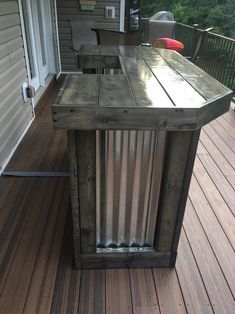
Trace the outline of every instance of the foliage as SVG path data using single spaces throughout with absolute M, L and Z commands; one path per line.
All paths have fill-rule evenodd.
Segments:
M 235 0 L 164 0 L 142 0 L 142 11 L 143 17 L 149 17 L 155 13 L 162 10 L 171 11 L 173 12 L 176 21 L 190 25 L 199 24 L 199 27 L 202 28 L 212 27 L 215 29 L 213 31 L 235 39 Z

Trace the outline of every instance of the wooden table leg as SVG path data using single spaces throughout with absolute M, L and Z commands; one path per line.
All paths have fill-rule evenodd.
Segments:
M 164 167 L 163 178 L 161 190 L 161 195 L 159 207 L 159 214 L 156 228 L 155 241 L 155 247 L 158 252 L 172 252 L 171 266 L 174 266 L 176 257 L 176 253 L 181 229 L 190 182 L 200 131 L 191 132 L 191 131 L 180 132 L 169 132 L 166 154 L 166 159 Z
M 81 268 L 81 261 L 80 254 L 85 253 L 96 253 L 96 131 L 68 131 L 68 141 L 70 160 L 70 174 L 71 194 L 71 198 L 73 217 L 74 250 L 75 260 L 75 268 Z

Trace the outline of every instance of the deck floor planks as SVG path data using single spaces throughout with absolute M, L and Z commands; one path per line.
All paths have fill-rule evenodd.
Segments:
M 228 131 L 226 127 L 226 121 L 223 119 L 219 121 L 217 120 L 213 120 L 215 121 L 210 122 L 210 126 L 214 129 L 219 136 L 223 138 L 223 139 L 233 152 L 234 154 L 235 152 L 235 139 L 234 134 L 235 136 L 235 130 L 233 130 L 230 126 L 229 131 Z
M 133 314 L 132 307 L 131 296 L 129 276 L 129 269 L 107 269 L 106 272 L 106 314 L 120 314 L 118 313 L 127 314 Z
M 215 144 L 234 169 L 235 169 L 235 155 L 232 150 L 227 144 L 216 132 L 209 124 L 208 124 L 204 126 L 203 129 Z
M 232 212 L 235 217 L 235 189 L 234 191 L 235 186 L 233 187 L 223 175 L 219 168 L 209 154 L 207 155 L 203 155 L 199 157 L 198 157 L 203 165 L 207 171 L 207 172 L 217 188 L 226 203 Z
M 201 225 L 197 217 L 192 204 L 189 198 L 187 204 L 187 209 L 184 220 L 184 225 L 187 235 L 187 237 L 191 247 L 204 282 L 207 292 L 211 301 L 213 308 L 216 313 L 232 313 L 235 307 L 235 303 L 234 298 L 230 290 L 219 264 Z
M 202 131 L 198 151 L 198 158 L 194 169 L 195 177 L 198 181 L 197 186 L 193 183 L 190 195 L 192 203 L 186 217 L 179 245 L 179 250 L 176 267 L 176 272 L 168 269 L 158 270 L 144 269 L 122 270 L 101 270 L 77 271 L 73 269 L 73 253 L 71 227 L 71 216 L 67 221 L 62 242 L 65 216 L 70 206 L 63 197 L 62 181 L 68 178 L 0 178 L 0 219 L 0 257 L 0 288 L 0 308 L 9 313 L 34 312 L 53 313 L 116 313 L 120 312 L 143 314 L 170 312 L 175 305 L 175 312 L 202 313 L 210 313 L 215 310 L 219 313 L 234 313 L 234 300 L 231 293 L 234 289 L 233 276 L 229 277 L 233 269 L 233 253 L 230 243 L 235 243 L 233 230 L 234 220 L 231 210 L 233 206 L 232 197 L 229 201 L 226 197 L 227 182 L 221 189 L 220 183 L 227 179 L 234 190 L 235 169 L 233 167 L 233 141 L 235 116 L 233 112 L 229 112 Z M 37 109 L 37 116 L 30 129 L 11 161 L 9 170 L 54 171 L 66 171 L 68 166 L 66 152 L 66 134 L 52 129 L 50 105 L 54 96 L 50 95 L 44 104 Z M 36 156 L 37 146 L 40 147 L 41 157 Z M 170 291 L 173 291 L 173 297 L 169 303 Z M 60 218 L 63 202 L 65 211 Z M 49 214 L 52 206 L 56 212 Z M 42 213 L 49 213 L 46 219 Z M 50 182 L 45 186 L 44 180 Z M 223 137 L 219 136 L 222 129 Z M 209 161 L 212 167 L 207 167 Z M 37 193 L 30 193 L 36 189 Z M 31 225 L 26 223 L 32 221 Z M 54 236 L 57 240 L 53 241 Z
M 184 302 L 179 283 L 176 273 L 176 269 L 153 269 L 154 280 L 158 297 L 160 310 L 161 313 L 169 314 L 186 313 Z
M 57 270 L 58 261 L 60 252 L 65 220 L 67 212 L 64 208 L 68 208 L 69 200 L 69 183 L 67 178 L 63 180 L 59 180 L 56 189 L 56 195 L 60 195 L 60 197 L 55 198 L 49 211 L 48 219 L 40 246 L 39 251 L 32 276 L 27 297 L 26 303 L 24 307 L 24 313 L 34 313 L 38 312 L 43 313 L 47 313 L 50 311 Z M 58 211 L 53 209 L 58 208 Z
M 30 208 L 26 223 L 19 243 L 6 280 L 2 294 L 2 298 L 5 302 L 0 307 L 3 309 L 4 313 L 8 313 L 20 311 L 23 311 L 24 304 L 27 294 L 35 261 L 36 261 L 38 249 L 47 219 L 49 207 L 52 201 L 55 188 L 55 183 L 56 179 L 52 179 L 54 182 L 39 178 L 38 183 L 38 189 L 31 191 L 28 196 L 30 198 L 32 193 L 37 191 L 37 195 L 34 200 L 33 206 Z
M 213 313 L 212 306 L 210 300 L 203 282 L 203 278 L 202 278 L 195 259 L 190 246 L 187 238 L 185 232 L 184 227 L 181 232 L 181 237 L 179 242 L 179 246 L 178 255 L 176 263 L 176 269 L 179 282 L 183 296 L 186 308 L 188 313 L 192 314 L 205 313 Z
M 72 223 L 71 213 L 69 211 L 67 218 L 65 226 L 64 235 L 60 255 L 59 262 L 55 284 L 53 293 L 53 297 L 50 312 L 51 314 L 78 313 L 79 298 L 80 290 L 80 280 L 81 272 L 74 269 L 73 266 L 73 246 L 72 233 L 70 232 Z M 68 209 L 71 210 L 70 206 Z
M 198 158 L 196 158 L 194 166 L 194 173 L 196 178 L 205 194 L 208 201 L 213 209 L 214 212 L 230 242 L 234 249 L 235 247 L 235 222 L 233 214 L 216 187 L 207 172 Z
M 193 176 L 191 181 L 190 194 L 189 194 L 191 202 L 196 209 L 196 213 L 204 231 L 207 235 L 207 237 L 215 254 L 226 279 L 234 296 L 235 296 L 235 274 L 234 272 L 235 268 L 235 264 L 234 251 L 231 245 L 215 215 L 209 203 L 194 176 Z
M 133 314 L 153 314 L 160 313 L 159 305 L 153 276 L 151 269 L 130 269 L 130 281 L 132 298 L 133 306 Z
M 79 304 L 79 309 L 78 314 L 88 314 L 92 313 L 96 314 L 105 313 L 105 270 L 82 270 L 81 275 L 80 293 Z
M 218 148 L 211 140 L 206 133 L 202 130 L 201 132 L 200 141 L 204 148 L 206 147 L 208 153 L 220 169 L 223 174 L 233 187 L 235 187 L 235 171 L 234 169 L 223 155 Z M 200 151 L 196 154 L 200 157 L 201 153 Z
M 7 209 L 8 214 L 5 222 L 1 229 L 0 233 L 1 237 L 0 256 L 0 265 L 1 269 L 0 276 L 0 293 L 1 295 L 12 262 L 14 258 L 17 247 L 21 240 L 21 236 L 23 232 L 25 224 L 27 220 L 29 209 L 32 205 L 35 199 L 29 197 L 29 194 L 33 186 L 35 186 L 35 179 L 29 179 L 17 178 L 17 180 L 21 185 L 22 188 L 16 189 L 17 193 L 17 197 L 9 198 L 8 205 L 7 207 L 4 206 L 5 210 Z M 13 187 L 17 188 L 14 184 Z M 14 193 L 11 194 L 14 196 Z M 5 177 L 3 180 L 5 181 Z

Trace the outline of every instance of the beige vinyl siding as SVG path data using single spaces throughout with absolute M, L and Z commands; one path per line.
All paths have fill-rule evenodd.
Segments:
M 21 86 L 27 79 L 27 74 L 25 61 L 19 13 L 18 2 L 16 1 L 4 1 L 0 0 L 0 169 L 21 136 L 32 118 L 32 109 L 31 102 L 24 103 L 22 95 Z
M 119 30 L 120 12 L 120 0 L 105 0 L 96 0 L 96 7 L 95 11 L 81 11 L 79 7 L 79 1 L 77 0 L 68 1 L 62 0 L 57 0 L 58 25 L 59 31 L 60 50 L 61 56 L 61 61 L 62 71 L 70 71 L 77 70 L 75 60 L 74 54 L 70 48 L 72 46 L 70 26 L 68 19 L 79 19 L 79 17 L 86 17 L 95 21 L 97 27 L 106 29 Z M 105 6 L 115 6 L 115 19 L 105 19 L 104 12 Z

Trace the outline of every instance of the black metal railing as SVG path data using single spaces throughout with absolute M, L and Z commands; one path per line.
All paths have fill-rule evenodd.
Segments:
M 204 70 L 219 81 L 234 91 L 235 91 L 235 40 L 215 33 L 209 32 L 205 36 L 202 46 L 199 52 L 198 57 L 195 61 L 195 64 Z M 181 41 L 184 43 L 185 47 L 183 55 L 188 56 L 192 55 L 192 50 L 193 42 L 197 35 L 201 30 L 197 28 L 187 25 L 179 23 L 176 23 L 176 39 Z

